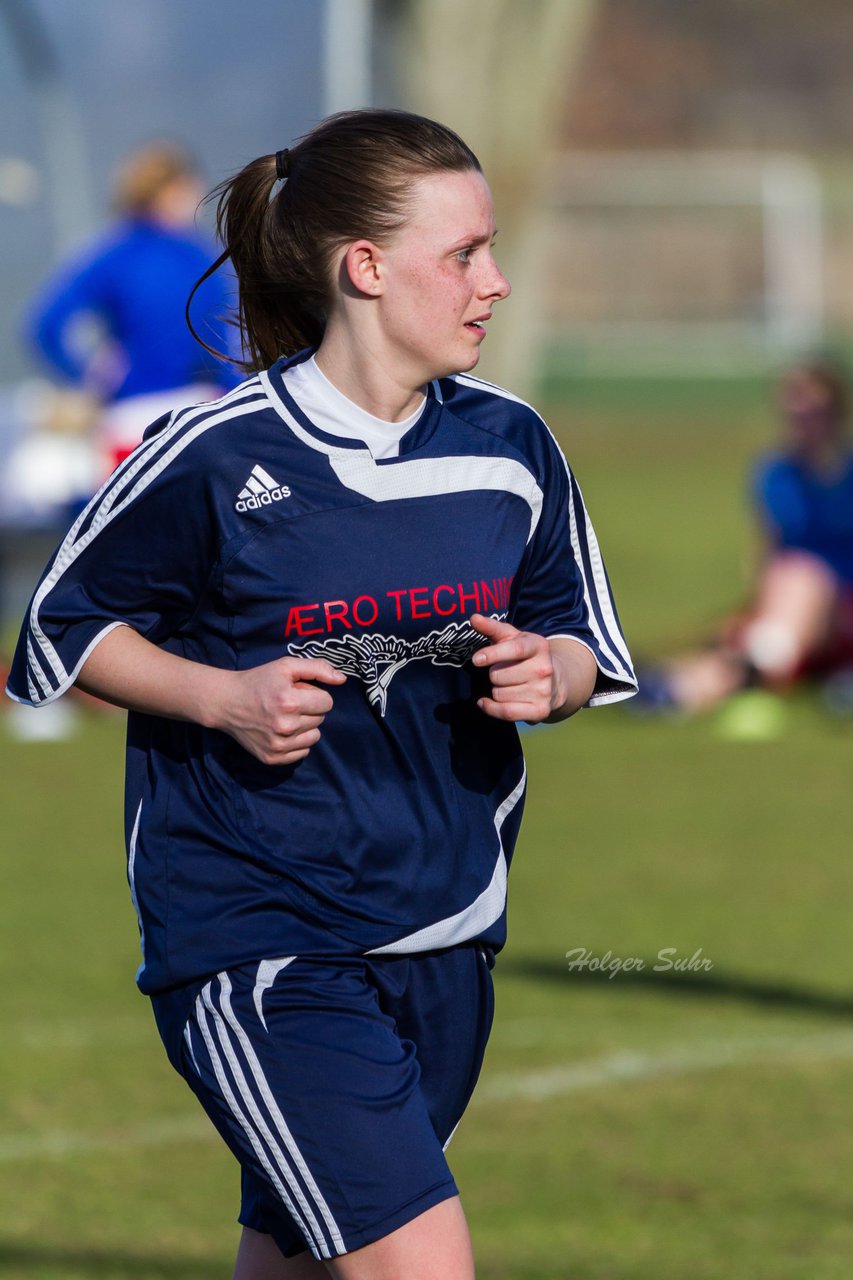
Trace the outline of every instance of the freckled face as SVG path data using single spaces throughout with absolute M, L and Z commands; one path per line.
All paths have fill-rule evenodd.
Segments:
M 508 296 L 511 287 L 494 260 L 492 246 L 496 232 L 491 194 L 484 177 L 476 171 L 442 173 L 418 179 L 412 186 L 410 218 L 384 248 L 384 289 L 380 300 L 382 332 L 401 373 L 408 374 L 413 387 L 435 378 L 475 368 L 493 303 Z

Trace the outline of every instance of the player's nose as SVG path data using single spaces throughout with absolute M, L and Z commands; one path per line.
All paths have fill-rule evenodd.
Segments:
M 501 300 L 509 296 L 511 292 L 510 282 L 502 272 L 493 258 L 491 258 L 488 269 L 485 273 L 481 285 L 481 297 L 497 300 Z

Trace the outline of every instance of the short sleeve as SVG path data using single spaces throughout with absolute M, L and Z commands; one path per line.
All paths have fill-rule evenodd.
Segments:
M 566 637 L 577 640 L 591 651 L 600 671 L 588 706 L 597 706 L 631 697 L 637 690 L 637 683 L 598 543 L 577 483 L 556 442 L 549 436 L 544 477 L 542 512 L 515 584 L 514 607 L 510 619 L 516 626 L 551 638 Z
M 14 700 L 39 706 L 51 702 L 69 689 L 93 648 L 116 626 L 128 625 L 154 643 L 163 645 L 193 617 L 217 561 L 217 542 L 202 468 L 192 462 L 192 449 L 172 436 L 167 418 L 146 433 L 146 440 L 113 474 L 69 531 L 40 580 L 23 625 L 6 691 Z

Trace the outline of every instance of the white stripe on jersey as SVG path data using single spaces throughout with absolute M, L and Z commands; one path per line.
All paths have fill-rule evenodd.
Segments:
M 135 876 L 135 865 L 142 808 L 142 802 L 140 799 L 128 847 L 128 881 L 133 906 L 137 916 L 140 938 L 140 946 L 142 954 L 142 961 L 136 973 L 136 980 L 138 981 L 145 968 L 145 936 L 136 887 Z
M 499 918 L 505 907 L 508 869 L 501 832 L 504 821 L 521 799 L 526 785 L 526 769 L 523 769 L 520 780 L 498 808 L 494 818 L 494 824 L 498 839 L 499 853 L 490 883 L 471 904 L 454 915 L 438 921 L 392 943 L 370 950 L 365 954 L 384 954 L 416 952 L 458 945 L 480 935 Z
M 34 596 L 30 613 L 30 632 L 58 684 L 57 688 L 43 697 L 35 696 L 33 702 L 42 706 L 55 700 L 70 687 L 91 652 L 111 630 L 124 623 L 112 621 L 91 642 L 72 673 L 68 673 L 53 645 L 39 624 L 39 611 L 44 601 L 67 570 L 105 527 L 144 491 L 190 443 L 213 427 L 254 410 L 265 402 L 257 378 L 233 390 L 214 405 L 206 404 L 175 413 L 167 427 L 149 440 L 144 442 L 126 459 L 101 488 L 75 522 L 56 554 L 52 567 Z M 91 513 L 91 525 L 82 536 L 77 536 Z
M 235 388 L 217 401 L 188 407 L 174 412 L 165 427 L 150 439 L 142 441 L 116 468 L 75 523 L 72 532 L 76 533 L 92 510 L 100 503 L 100 509 L 96 511 L 93 521 L 102 519 L 109 513 L 116 498 L 127 484 L 163 447 L 166 442 L 198 416 L 217 414 L 225 408 L 254 397 L 259 399 L 261 391 L 259 379 L 255 377 Z
M 513 493 L 524 500 L 530 509 L 530 523 L 527 542 L 533 537 L 541 515 L 543 494 L 531 472 L 513 458 L 454 455 L 437 459 L 396 458 L 392 465 L 379 466 L 368 450 L 339 447 L 321 440 L 305 430 L 290 414 L 273 388 L 267 375 L 262 373 L 260 378 L 268 393 L 270 402 L 295 436 L 304 444 L 327 455 L 333 471 L 342 484 L 365 497 L 378 502 L 464 492 L 495 490 Z
M 575 507 L 572 488 L 573 476 L 560 444 L 545 421 L 531 405 L 505 389 L 484 380 L 462 374 L 453 376 L 451 380 L 474 389 L 484 388 L 498 396 L 528 408 L 540 421 L 552 440 L 566 471 L 569 483 L 569 512 L 572 544 L 584 589 L 584 595 L 590 626 L 604 653 L 609 657 L 619 678 L 632 685 L 636 684 L 630 657 L 614 613 L 598 543 L 591 523 L 581 497 L 581 506 L 596 596 L 607 630 L 607 636 L 603 635 L 591 603 L 590 589 L 578 539 Z
M 621 660 L 613 650 L 618 647 L 619 628 L 615 625 L 602 563 L 596 540 L 585 509 L 581 502 L 581 511 L 589 549 L 597 600 L 606 622 L 609 614 L 616 635 L 609 631 L 606 638 L 600 627 L 590 599 L 590 586 L 585 572 L 577 525 L 577 517 L 571 484 L 572 477 L 566 464 L 570 487 L 569 502 L 570 529 L 572 546 L 584 586 L 584 596 L 587 609 L 589 624 L 604 654 L 610 659 L 614 671 L 627 682 L 633 683 L 632 669 L 625 649 L 625 660 Z
M 378 467 L 365 451 L 348 450 L 345 457 L 330 457 L 330 463 L 339 480 L 350 489 L 374 501 L 387 501 L 473 491 L 494 490 L 513 493 L 524 500 L 530 509 L 530 523 L 526 541 L 533 537 L 541 515 L 543 494 L 531 472 L 521 464 L 510 458 L 467 456 L 435 459 L 397 460 L 393 466 Z
M 178 456 L 182 449 L 210 427 L 246 412 L 263 402 L 257 378 L 237 388 L 219 401 L 176 411 L 165 428 L 139 446 L 125 461 L 107 482 L 101 492 L 110 486 L 113 479 L 117 481 L 109 488 L 93 518 L 89 531 L 99 529 L 111 516 L 115 502 L 131 482 L 169 441 L 183 431 L 188 432 L 178 447 L 174 447 L 161 457 L 149 480 L 147 472 L 144 483 L 132 490 L 128 501 L 155 479 L 174 457 Z M 198 418 L 203 420 L 193 428 L 189 425 Z M 91 503 L 84 515 L 93 508 Z
M 612 686 L 593 693 L 585 705 L 591 707 L 613 703 L 633 697 L 637 688 L 635 679 L 629 685 L 627 681 L 620 681 L 620 687 Z M 549 633 L 548 639 L 567 639 L 579 644 L 589 651 L 598 664 L 597 656 L 591 645 L 580 637 L 569 633 Z M 614 680 L 618 678 L 608 671 L 603 673 Z

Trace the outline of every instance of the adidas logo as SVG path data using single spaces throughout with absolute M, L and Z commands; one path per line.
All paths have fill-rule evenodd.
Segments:
M 239 513 L 257 509 L 270 503 L 292 496 L 289 486 L 279 485 L 260 465 L 255 464 L 244 488 L 239 493 L 235 508 Z

